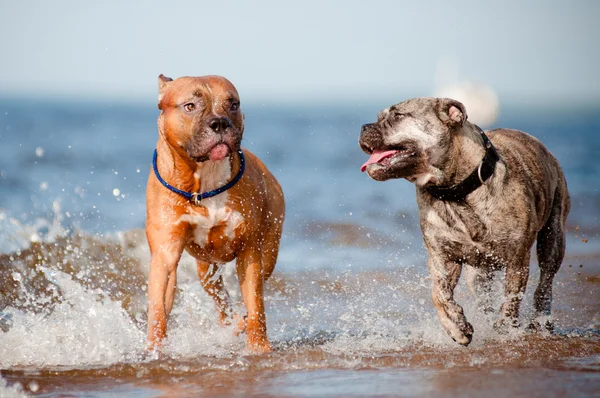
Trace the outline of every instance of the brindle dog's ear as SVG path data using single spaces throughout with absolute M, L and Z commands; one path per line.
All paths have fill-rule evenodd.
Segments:
M 158 100 L 158 108 L 162 110 L 161 103 L 162 100 L 166 91 L 168 84 L 168 83 L 173 81 L 174 80 L 168 77 L 167 77 L 162 74 L 160 74 L 158 78 L 158 87 L 159 91 Z
M 440 98 L 438 104 L 438 116 L 441 121 L 446 124 L 452 127 L 457 127 L 462 126 L 468 117 L 465 106 L 460 102 L 452 99 L 446 98 Z

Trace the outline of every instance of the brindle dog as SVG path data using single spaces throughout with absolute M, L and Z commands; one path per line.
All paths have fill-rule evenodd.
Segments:
M 521 131 L 499 128 L 489 132 L 489 137 L 477 126 L 467 121 L 467 113 L 463 104 L 452 99 L 416 98 L 392 106 L 379 113 L 377 122 L 363 125 L 359 141 L 360 147 L 372 157 L 362 166 L 374 180 L 382 181 L 393 178 L 404 178 L 415 183 L 422 232 L 429 255 L 428 266 L 432 279 L 433 299 L 441 324 L 450 336 L 460 344 L 467 345 L 472 341 L 473 328 L 464 315 L 462 307 L 454 300 L 453 293 L 464 265 L 469 265 L 468 286 L 481 297 L 480 306 L 490 312 L 489 297 L 492 271 L 506 267 L 505 298 L 496 327 L 503 331 L 507 325 L 519 327 L 519 308 L 528 280 L 531 247 L 536 240 L 540 272 L 540 279 L 534 297 L 535 318 L 529 326 L 539 330 L 541 320 L 548 329 L 553 328 L 550 320 L 553 279 L 561 264 L 565 249 L 565 222 L 571 205 L 564 175 L 557 160 L 539 140 Z

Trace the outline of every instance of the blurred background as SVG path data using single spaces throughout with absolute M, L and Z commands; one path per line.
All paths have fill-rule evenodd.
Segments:
M 432 365 L 427 359 L 416 362 L 424 346 L 456 348 L 440 327 L 433 308 L 413 185 L 403 180 L 376 183 L 358 170 L 368 157 L 356 145 L 361 125 L 375 121 L 379 110 L 414 96 L 447 96 L 465 102 L 470 120 L 485 128 L 508 127 L 526 131 L 542 140 L 563 166 L 572 198 L 566 258 L 557 277 L 553 309 L 559 336 L 597 336 L 600 323 L 600 2 L 592 0 L 418 1 L 152 1 L 0 0 L 0 369 L 42 369 L 49 366 L 101 367 L 134 362 L 133 376 L 145 370 L 146 278 L 148 252 L 144 236 L 145 188 L 157 135 L 157 76 L 220 74 L 231 80 L 238 89 L 246 119 L 243 145 L 258 155 L 280 181 L 286 197 L 287 213 L 278 264 L 266 294 L 270 340 L 285 353 L 295 347 L 306 350 L 306 357 L 275 357 L 276 369 L 350 368 Z M 212 381 L 213 370 L 248 369 L 237 357 L 244 343 L 218 328 L 211 302 L 199 285 L 193 263 L 186 257 L 179 269 L 177 298 L 166 353 L 193 366 L 182 374 L 204 369 Z M 480 357 L 462 349 L 439 358 L 441 373 L 466 377 L 457 362 L 471 365 L 517 363 L 523 384 L 542 391 L 519 366 L 590 352 L 589 364 L 598 367 L 597 345 L 566 339 L 561 352 L 553 341 L 519 349 L 520 336 L 508 351 L 504 337 L 498 337 L 461 284 L 457 297 L 477 332 L 472 346 L 482 349 Z M 538 275 L 534 265 L 521 314 L 531 314 L 531 298 Z M 356 393 L 352 376 L 333 392 L 343 397 Z M 404 348 L 409 354 L 388 362 L 370 361 Z M 170 385 L 187 385 L 171 379 L 173 367 L 157 364 Z M 237 300 L 234 272 L 226 266 L 228 287 Z M 371 392 L 381 380 L 368 375 Z M 487 338 L 497 338 L 496 351 L 489 349 Z M 500 284 L 495 298 L 498 309 L 503 296 Z M 560 386 L 573 393 L 571 378 Z M 482 367 L 485 381 L 495 373 Z M 482 396 L 520 395 L 486 392 Z M 555 380 L 545 370 L 539 375 Z M 214 357 L 225 358 L 223 367 Z M 331 378 L 321 381 L 327 389 Z
M 599 164 L 600 52 L 600 3 L 593 1 L 467 1 L 439 2 L 380 1 L 226 2 L 208 1 L 140 2 L 102 1 L 62 1 L 0 2 L 0 218 L 1 249 L 13 250 L 33 239 L 47 239 L 55 230 L 48 223 L 68 232 L 76 228 L 96 233 L 113 233 L 143 226 L 145 184 L 156 136 L 157 76 L 220 74 L 230 79 L 238 88 L 247 120 L 244 145 L 258 153 L 281 181 L 288 200 L 284 257 L 306 239 L 324 252 L 322 235 L 343 234 L 330 239 L 364 247 L 367 227 L 415 245 L 411 253 L 422 253 L 415 214 L 414 187 L 406 181 L 375 183 L 357 170 L 366 157 L 356 144 L 361 124 L 375 120 L 377 111 L 413 96 L 450 96 L 466 103 L 470 119 L 484 127 L 510 127 L 525 130 L 543 140 L 564 165 L 575 204 L 570 223 L 597 234 L 600 205 L 598 190 Z M 317 256 L 330 265 L 340 259 Z
M 594 0 L 568 2 L 551 0 L 487 2 L 469 1 L 348 1 L 257 2 L 229 1 L 120 2 L 115 0 L 82 2 L 74 0 L 55 2 L 35 0 L 27 2 L 0 1 L 1 91 L 4 97 L 93 100 L 150 103 L 155 97 L 157 75 L 163 73 L 168 76 L 219 74 L 229 77 L 237 86 L 247 104 L 268 103 L 393 102 L 411 95 L 427 95 L 444 86 L 466 82 L 487 85 L 495 91 L 503 102 L 553 105 L 598 103 L 600 96 L 598 28 L 600 5 Z

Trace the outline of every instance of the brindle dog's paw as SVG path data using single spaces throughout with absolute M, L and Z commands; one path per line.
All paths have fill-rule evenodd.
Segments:
M 495 313 L 495 309 L 491 306 L 482 306 L 481 308 L 482 312 L 486 315 L 490 315 Z
M 533 333 L 540 333 L 545 331 L 553 333 L 554 329 L 554 325 L 552 321 L 547 317 L 541 317 L 532 320 L 527 327 L 527 331 Z
M 518 318 L 514 318 L 500 317 L 494 324 L 494 328 L 498 333 L 503 334 L 508 334 L 508 333 L 511 328 L 515 329 L 519 327 L 520 325 Z
M 471 343 L 474 330 L 470 323 L 467 322 L 460 326 L 460 329 L 454 329 L 452 332 L 448 329 L 448 333 L 453 340 L 458 343 L 464 346 L 468 346 Z

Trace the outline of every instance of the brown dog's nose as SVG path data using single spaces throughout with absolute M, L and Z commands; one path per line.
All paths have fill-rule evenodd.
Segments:
M 221 133 L 225 131 L 226 129 L 231 127 L 231 123 L 229 119 L 227 118 L 221 117 L 219 118 L 214 118 L 210 120 L 209 119 L 208 125 L 214 132 Z

